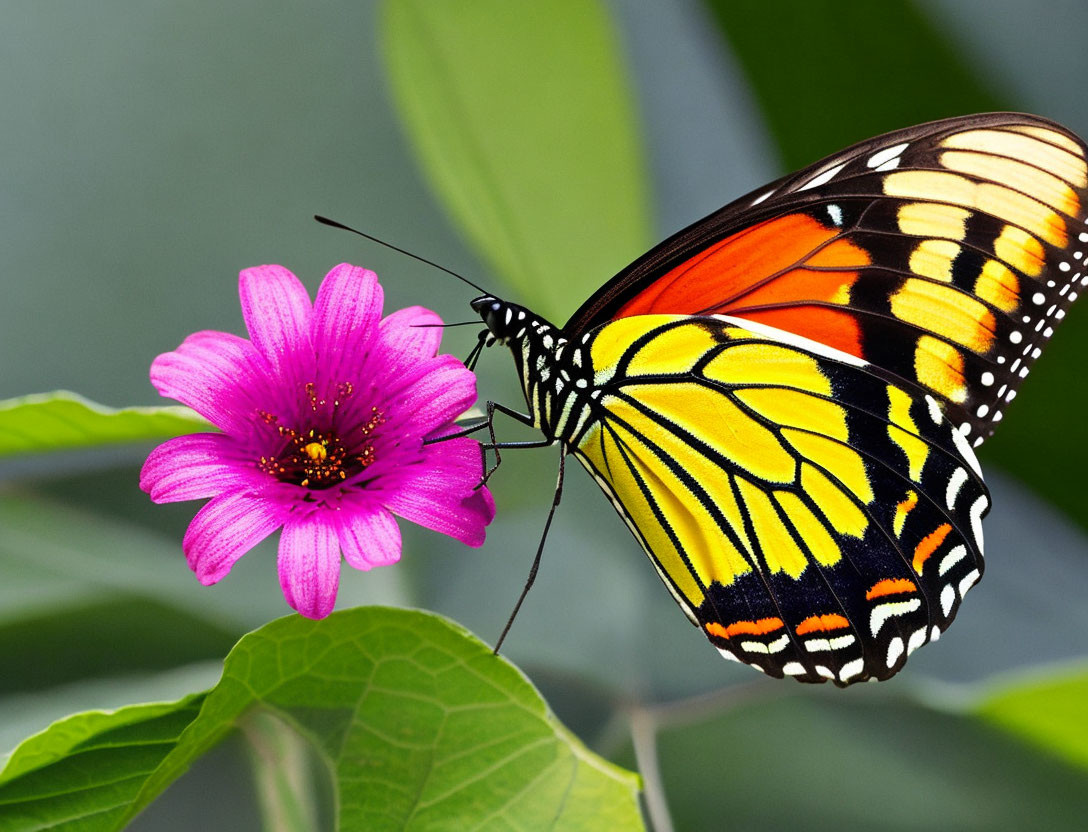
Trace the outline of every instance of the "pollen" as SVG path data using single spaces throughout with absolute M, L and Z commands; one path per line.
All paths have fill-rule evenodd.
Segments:
M 259 470 L 281 481 L 312 489 L 324 489 L 342 482 L 360 473 L 376 461 L 377 452 L 371 438 L 376 429 L 387 420 L 384 414 L 378 407 L 372 407 L 367 421 L 355 428 L 342 432 L 306 427 L 300 430 L 281 423 L 277 417 L 262 411 L 259 415 L 264 423 L 275 426 L 276 445 L 274 452 L 261 455 L 256 465 Z M 352 393 L 351 384 L 341 384 L 337 390 L 337 406 Z M 308 384 L 307 393 L 311 404 L 324 402 L 309 395 L 312 391 Z
M 315 462 L 326 460 L 328 455 L 326 445 L 321 442 L 310 442 L 303 447 L 303 451 Z

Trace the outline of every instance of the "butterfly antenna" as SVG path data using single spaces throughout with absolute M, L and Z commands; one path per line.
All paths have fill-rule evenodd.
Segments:
M 565 464 L 566 448 L 561 446 L 557 481 L 553 501 L 548 514 L 528 577 L 516 604 L 492 652 L 497 655 L 524 601 L 536 578 L 547 536 L 555 513 L 560 503 L 563 487 Z
M 475 320 L 458 322 L 448 322 L 428 324 L 419 324 L 409 325 L 413 328 L 447 328 L 467 326 L 478 326 L 480 323 L 480 319 Z
M 351 232 L 383 246 L 440 270 L 454 277 L 485 295 L 489 295 L 489 292 L 463 276 L 443 266 L 376 237 L 336 221 L 320 215 L 314 215 L 314 219 L 320 223 L 335 228 Z

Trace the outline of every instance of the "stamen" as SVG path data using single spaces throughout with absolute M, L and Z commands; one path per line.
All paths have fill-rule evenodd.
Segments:
M 257 464 L 258 469 L 282 481 L 313 489 L 327 488 L 359 473 L 376 461 L 376 450 L 367 438 L 387 419 L 377 406 L 371 408 L 370 418 L 357 431 L 349 431 L 346 444 L 334 431 L 323 431 L 313 428 L 298 430 L 278 423 L 277 417 L 263 411 L 259 412 L 265 424 L 276 424 L 276 434 L 286 440 L 277 455 L 262 455 Z M 349 382 L 338 386 L 338 398 L 334 407 L 353 393 Z M 311 405 L 324 403 L 311 394 Z M 307 385 L 308 394 L 312 393 L 311 385 Z
M 325 444 L 320 442 L 310 442 L 304 446 L 303 451 L 314 461 L 324 461 L 327 457 L 327 450 Z

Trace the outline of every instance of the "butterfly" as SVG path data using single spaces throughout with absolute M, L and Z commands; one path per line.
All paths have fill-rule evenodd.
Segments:
M 943 634 L 983 570 L 983 520 L 991 504 L 973 448 L 990 436 L 1053 330 L 1088 281 L 1087 167 L 1084 141 L 1054 122 L 1026 114 L 994 113 L 931 122 L 864 141 L 740 198 L 666 240 L 609 280 L 560 328 L 517 304 L 486 294 L 471 303 L 486 325 L 479 347 L 498 343 L 510 348 L 528 408 L 525 414 L 489 402 L 487 426 L 498 409 L 534 427 L 584 466 L 627 524 L 681 609 L 725 658 L 746 663 L 772 676 L 843 685 L 895 675 L 913 651 Z

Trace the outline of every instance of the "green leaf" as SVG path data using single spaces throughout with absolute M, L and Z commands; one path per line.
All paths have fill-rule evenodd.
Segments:
M 990 697 L 978 707 L 978 714 L 1004 729 L 1036 745 L 1046 749 L 1083 768 L 1088 768 L 1088 723 L 1084 717 L 1088 700 L 1088 670 L 1080 668 L 1055 678 L 1050 678 L 1012 685 Z
M 187 408 L 175 406 L 116 409 L 104 407 L 73 393 L 60 391 L 51 393 L 30 395 L 0 402 L 0 457 L 55 451 L 87 448 L 109 444 L 162 440 L 191 432 L 214 430 L 208 422 Z
M 420 829 L 442 824 L 455 828 L 641 829 L 636 777 L 592 754 L 556 720 L 525 677 L 459 626 L 431 614 L 390 608 L 358 608 L 315 622 L 296 616 L 277 620 L 243 638 L 226 659 L 223 677 L 202 703 L 200 694 L 170 705 L 133 706 L 110 714 L 81 714 L 58 723 L 16 748 L 0 778 L 0 827 L 16 832 L 54 824 L 85 830 L 118 830 L 229 731 L 249 719 L 254 708 L 269 712 L 309 740 L 327 767 L 337 792 L 338 826 L 344 829 Z
M 708 7 L 740 63 L 779 148 L 787 170 L 800 167 L 853 143 L 887 131 L 942 117 L 1003 108 L 1001 100 L 988 89 L 940 28 L 929 20 L 912 0 L 886 0 L 880 3 L 842 3 L 835 0 L 814 0 L 790 4 L 787 12 L 778 4 L 705 0 Z
M 656 749 L 647 741 L 640 750 L 640 768 L 647 773 L 646 756 L 656 751 L 661 773 L 661 783 L 676 829 L 843 830 L 986 830 L 990 832 L 1081 828 L 1088 808 L 1088 781 L 1083 770 L 995 728 L 966 709 L 938 707 L 913 697 L 897 681 L 843 691 L 788 688 L 767 680 L 721 695 L 649 710 L 646 717 L 657 725 Z M 646 793 L 656 788 L 647 776 Z
M 633 105 L 613 26 L 604 5 L 596 0 L 562 0 L 546 4 L 522 4 L 493 0 L 470 0 L 453 4 L 410 0 L 388 0 L 384 20 L 385 59 L 396 106 L 428 178 L 452 217 L 503 278 L 544 315 L 557 318 L 573 311 L 579 300 L 647 247 L 649 229 L 646 176 Z

